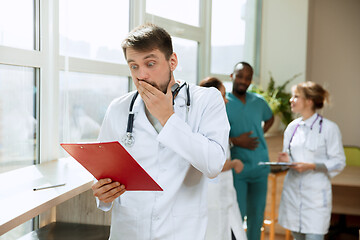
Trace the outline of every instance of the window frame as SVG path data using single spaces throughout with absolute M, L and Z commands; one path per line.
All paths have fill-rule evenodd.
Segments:
M 254 40 L 252 48 L 252 54 L 254 58 L 253 69 L 254 67 L 254 73 L 253 82 L 258 83 L 260 82 L 260 65 L 261 57 L 260 53 L 261 45 L 261 39 L 262 17 L 262 9 L 263 1 L 261 0 L 254 0 L 256 5 L 255 12 L 254 32 L 253 36 L 250 37 L 254 39 Z M 227 74 L 224 74 L 212 73 L 210 63 L 211 65 L 211 23 L 209 27 L 210 32 L 210 36 L 208 37 L 209 41 L 209 49 L 208 47 L 210 61 L 209 62 L 208 74 L 214 77 L 216 77 L 224 82 L 231 82 L 230 76 L 231 72 Z M 208 17 L 210 24 L 212 20 L 211 17 L 211 10 L 210 12 L 210 16 L 209 19 Z M 241 59 L 238 60 L 241 61 Z
M 130 73 L 128 65 L 59 55 L 59 0 L 34 0 L 35 6 L 35 50 L 18 49 L 13 47 L 0 46 L 0 64 L 30 67 L 36 68 L 36 74 L 35 79 L 39 90 L 37 102 L 38 132 L 39 162 L 49 161 L 57 158 L 56 150 L 58 146 L 57 137 L 53 135 L 58 129 L 57 122 L 59 111 L 52 106 L 57 106 L 58 102 L 59 82 L 59 71 L 71 71 L 84 73 L 105 74 L 117 76 L 124 76 L 129 78 L 129 86 L 132 86 Z M 198 42 L 198 62 L 197 66 L 198 70 L 197 82 L 209 75 L 217 77 L 224 80 L 228 80 L 228 75 L 220 74 L 213 74 L 210 72 L 211 50 L 211 14 L 212 6 L 211 1 L 200 0 L 200 14 L 199 27 L 178 22 L 146 13 L 146 0 L 133 0 L 129 2 L 130 9 L 129 30 L 140 24 L 147 22 L 151 22 L 159 25 L 165 28 L 172 36 Z M 256 41 L 255 56 L 259 55 L 260 42 L 261 16 L 261 8 L 262 0 L 258 0 L 258 13 L 256 27 Z M 255 75 L 259 70 L 259 64 L 255 62 Z M 258 63 L 260 57 L 256 57 Z M 46 133 L 51 131 L 51 134 Z
M 114 63 L 97 60 L 79 58 L 60 55 L 59 48 L 60 35 L 59 30 L 59 0 L 34 0 L 35 19 L 34 38 L 34 50 L 29 50 L 5 46 L 0 46 L 0 64 L 35 68 L 35 79 L 37 91 L 35 104 L 36 112 L 37 127 L 36 131 L 37 135 L 36 144 L 36 164 L 38 164 L 57 159 L 59 158 L 59 125 L 58 123 L 60 111 L 59 106 L 59 75 L 60 71 L 66 71 L 127 77 L 128 81 L 129 91 L 135 90 L 127 64 Z M 211 21 L 212 1 L 200 0 L 199 26 L 194 26 L 146 13 L 146 0 L 129 0 L 129 30 L 145 22 L 151 22 L 165 28 L 171 36 L 198 42 L 197 75 L 197 84 L 202 79 L 210 75 L 217 77 L 225 81 L 229 81 L 229 75 L 212 74 L 210 71 L 211 51 Z M 261 12 L 262 0 L 257 0 L 259 6 L 256 27 L 257 28 L 256 43 L 256 53 L 255 74 L 259 72 L 260 60 L 259 56 L 260 52 Z M 39 226 L 39 220 L 35 218 L 34 225 Z M 45 218 L 51 218 L 50 215 Z

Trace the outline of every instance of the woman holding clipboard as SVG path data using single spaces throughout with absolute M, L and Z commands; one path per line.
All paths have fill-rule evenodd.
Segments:
M 292 231 L 293 236 L 297 240 L 322 240 L 327 232 L 330 224 L 330 220 L 332 204 L 332 196 L 330 179 L 342 171 L 345 165 L 345 158 L 340 130 L 336 124 L 320 115 L 316 111 L 324 106 L 325 101 L 328 101 L 329 93 L 319 85 L 313 82 L 308 81 L 298 84 L 292 88 L 292 97 L 290 100 L 292 112 L 302 115 L 289 124 L 284 133 L 283 152 L 279 154 L 278 162 L 290 162 L 294 164 L 290 168 L 285 178 L 279 210 L 279 224 Z

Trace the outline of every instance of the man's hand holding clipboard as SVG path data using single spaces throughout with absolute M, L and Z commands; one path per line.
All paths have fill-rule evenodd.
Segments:
M 118 182 L 114 182 L 109 178 L 105 178 L 107 179 L 101 179 L 92 186 L 93 194 L 96 197 L 101 201 L 105 203 L 109 203 L 113 202 L 116 198 L 122 195 L 122 194 L 126 192 L 125 185 L 121 184 Z
M 118 141 L 114 142 L 90 143 L 84 143 L 68 144 L 62 143 L 61 146 L 76 160 L 94 176 L 99 181 L 95 184 L 93 186 L 94 195 L 104 202 L 111 202 L 126 191 L 162 191 L 162 189 L 123 147 Z

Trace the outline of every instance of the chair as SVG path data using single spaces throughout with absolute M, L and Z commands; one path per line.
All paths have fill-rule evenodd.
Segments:
M 329 230 L 328 237 L 330 239 L 336 239 L 343 234 L 347 234 L 350 236 L 355 236 L 359 233 L 357 232 L 359 231 L 357 227 L 348 227 L 347 224 L 347 215 L 345 214 L 339 214 L 337 223 L 333 226 L 331 226 Z M 346 159 L 346 165 L 349 166 L 360 166 L 360 147 L 354 146 L 349 146 L 345 145 L 344 147 L 344 151 Z
M 354 146 L 344 146 L 344 151 L 346 158 L 346 164 L 350 166 L 360 166 L 360 147 Z
M 268 183 L 270 187 L 271 192 L 270 193 L 270 215 L 268 219 L 264 216 L 264 221 L 261 233 L 261 240 L 265 240 L 265 227 L 269 227 L 269 240 L 275 240 L 275 225 L 278 221 L 277 216 L 276 202 L 277 198 L 276 194 L 277 192 L 277 178 L 286 174 L 286 171 L 280 171 L 276 172 L 271 172 L 268 177 Z M 286 229 L 285 236 L 285 240 L 290 240 L 291 235 L 289 230 Z

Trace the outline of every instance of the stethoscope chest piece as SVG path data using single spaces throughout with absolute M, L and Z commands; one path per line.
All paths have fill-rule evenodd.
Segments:
M 133 133 L 134 116 L 133 107 L 136 99 L 139 93 L 137 92 L 136 92 L 133 97 L 130 104 L 129 109 L 129 114 L 128 119 L 127 130 L 124 136 L 122 137 L 121 142 L 127 147 L 132 147 L 134 144 L 135 140 L 132 133 Z M 181 87 L 177 82 L 176 84 L 172 86 L 173 102 L 174 105 L 174 99 L 177 94 L 181 89 L 182 87 L 186 85 L 187 99 L 186 106 L 187 104 L 187 114 L 188 114 L 190 104 L 190 100 L 189 85 L 185 82 Z M 186 116 L 186 122 L 187 120 L 187 115 Z
M 123 144 L 127 147 L 132 147 L 134 144 L 135 140 L 132 134 L 133 133 L 127 132 L 122 138 L 122 140 L 121 140 Z

